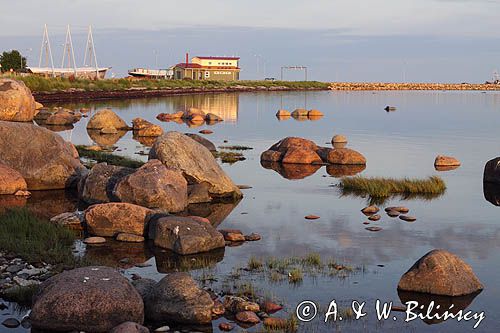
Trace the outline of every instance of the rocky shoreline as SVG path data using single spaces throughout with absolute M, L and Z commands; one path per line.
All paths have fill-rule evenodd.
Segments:
M 393 83 L 371 82 L 332 82 L 329 88 L 330 90 L 351 91 L 365 91 L 404 90 L 450 90 L 473 91 L 500 91 L 500 84 L 482 84 L 460 83 Z

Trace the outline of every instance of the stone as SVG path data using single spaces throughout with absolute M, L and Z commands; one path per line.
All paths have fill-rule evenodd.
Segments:
M 29 197 L 31 196 L 31 192 L 27 191 L 19 190 L 14 193 L 15 196 L 20 197 Z
M 16 328 L 20 326 L 21 324 L 17 319 L 13 318 L 6 318 L 2 323 L 2 325 L 8 328 Z M 1 85 L 0 87 L 1 89 Z
M 395 210 L 389 210 L 391 211 L 387 211 L 387 215 L 390 217 L 398 217 L 400 214 L 400 212 Z
M 243 235 L 239 233 L 226 233 L 224 236 L 224 240 L 232 242 L 242 242 L 246 240 L 244 235 Z
M 416 221 L 416 217 L 405 215 L 400 215 L 399 218 L 404 221 L 411 222 L 412 222 Z
M 139 206 L 127 203 L 105 203 L 91 206 L 84 212 L 84 218 L 86 222 L 88 232 L 93 235 L 105 237 L 113 237 L 117 234 L 122 233 L 128 233 L 141 236 L 145 234 L 147 219 L 148 215 L 152 213 L 152 210 Z
M 460 161 L 453 157 L 448 156 L 438 155 L 435 160 L 434 165 L 436 167 L 458 166 L 462 165 L 461 164 Z
M 6 268 L 5 271 L 10 273 L 14 274 L 20 271 L 25 268 L 25 265 L 24 265 L 18 264 L 20 265 L 11 265 Z
M 299 108 L 297 109 L 295 109 L 291 114 L 291 116 L 295 118 L 302 117 L 307 117 L 309 112 L 308 110 Z
M 147 297 L 145 303 L 145 308 L 146 318 L 154 322 L 160 322 L 171 321 L 186 324 L 207 324 L 211 322 L 212 316 L 212 311 L 214 304 L 208 292 L 201 289 L 188 273 L 178 272 L 167 275 L 158 282 Z
M 154 280 L 146 278 L 142 278 L 137 280 L 132 281 L 132 284 L 134 287 L 144 300 L 147 298 L 153 289 L 157 282 Z
M 48 125 L 69 125 L 73 124 L 77 122 L 81 119 L 81 115 L 73 112 L 73 111 L 65 109 L 61 109 L 53 113 L 52 113 L 47 117 L 43 123 L 43 124 Z
M 285 154 L 281 162 L 283 163 L 302 164 L 313 164 L 322 163 L 321 157 L 313 150 L 304 149 L 300 148 L 293 147 L 288 149 Z
M 113 191 L 113 195 L 120 201 L 134 204 L 150 208 L 157 208 L 171 212 L 179 212 L 184 210 L 188 204 L 188 193 L 187 182 L 180 171 L 166 168 L 160 160 L 150 160 L 134 172 L 122 178 L 116 185 Z
M 280 305 L 270 301 L 266 301 L 261 304 L 261 309 L 267 313 L 270 314 L 277 312 L 283 309 L 284 308 Z
M 188 119 L 192 120 L 195 118 L 201 117 L 204 121 L 205 116 L 206 116 L 205 112 L 200 109 L 192 107 L 187 110 L 184 113 L 182 117 L 184 119 Z
M 277 111 L 276 116 L 278 118 L 289 118 L 291 117 L 291 113 L 290 112 L 286 110 L 281 109 Z
M 50 219 L 50 222 L 73 230 L 83 230 L 82 222 L 82 218 L 80 213 L 71 212 L 67 212 L 57 215 Z
M 393 211 L 394 211 L 405 214 L 409 212 L 409 208 L 402 206 L 392 206 L 390 207 L 386 207 L 385 210 L 386 212 Z
M 279 330 L 286 329 L 288 326 L 289 325 L 287 320 L 282 318 L 278 318 L 268 317 L 269 318 L 265 318 L 263 322 L 264 326 L 274 330 Z
M 206 252 L 219 248 L 225 247 L 224 236 L 219 232 L 210 224 L 186 217 L 169 216 L 150 221 L 149 234 L 149 238 L 154 240 L 154 245 L 163 248 L 168 249 L 178 254 L 185 255 Z
M 305 139 L 298 137 L 288 137 L 286 138 L 281 140 L 273 145 L 269 150 L 279 151 L 281 152 L 285 152 L 290 148 L 299 148 L 307 150 L 311 150 L 315 151 L 319 148 L 318 147 L 313 141 Z
M 212 130 L 200 130 L 199 133 L 202 134 L 206 134 L 204 135 L 211 134 L 214 132 Z
M 207 203 L 212 201 L 212 199 L 209 193 L 209 185 L 206 183 L 202 183 L 198 184 L 188 185 L 188 204 L 201 203 Z
M 149 329 L 137 323 L 128 321 L 121 324 L 115 327 L 108 332 L 110 333 L 150 333 Z
M 365 228 L 367 230 L 373 232 L 377 232 L 382 230 L 382 228 L 381 227 L 374 226 Z
M 36 280 L 28 280 L 27 278 L 23 278 L 19 276 L 14 276 L 13 279 L 14 282 L 21 287 L 26 287 L 35 286 L 40 284 L 40 282 Z M 19 272 L 18 274 L 20 274 Z
M 222 169 L 209 150 L 199 143 L 185 135 L 177 132 L 169 132 L 164 135 L 159 137 L 151 149 L 149 155 L 149 159 L 158 159 L 168 168 L 181 171 L 189 184 L 197 184 L 205 182 L 209 185 L 209 192 L 212 197 L 227 197 L 238 198 L 242 197 L 241 192 L 233 182 Z
M 81 179 L 78 185 L 79 198 L 89 204 L 104 203 L 112 201 L 116 201 L 113 192 L 117 183 L 123 178 L 133 173 L 135 170 L 131 168 L 109 165 L 105 163 L 98 163 L 91 169 L 87 176 Z
M 379 212 L 379 208 L 377 206 L 373 205 L 369 206 L 368 206 L 362 209 L 361 212 L 366 215 L 371 215 L 375 214 Z
M 33 327 L 37 329 L 51 331 L 67 331 L 106 332 L 124 322 L 131 321 L 142 324 L 144 320 L 144 306 L 142 298 L 128 280 L 117 271 L 109 267 L 91 266 L 67 271 L 50 278 L 41 284 L 39 291 L 34 298 L 30 317 Z
M 15 170 L 4 164 L 0 164 L 0 195 L 16 194 L 19 191 L 27 191 L 27 186 L 26 182 L 21 174 Z
M 236 320 L 237 320 L 243 323 L 252 324 L 256 324 L 260 323 L 260 319 L 259 318 L 254 312 L 248 311 L 244 311 L 242 312 L 238 312 L 236 315 Z
M 161 127 L 141 118 L 136 118 L 134 119 L 133 120 L 133 127 L 134 135 L 141 137 L 157 137 L 162 135 L 163 134 L 163 130 Z
M 381 215 L 377 214 L 370 216 L 367 218 L 371 221 L 377 221 L 381 219 Z
M 322 117 L 323 115 L 323 113 L 321 111 L 314 109 L 308 111 L 307 115 L 309 118 L 318 117 Z
M 490 160 L 485 164 L 483 176 L 483 182 L 498 183 L 500 183 L 500 157 L 498 157 L 491 160 Z
M 96 244 L 102 244 L 106 242 L 106 239 L 102 237 L 97 237 L 97 236 L 95 237 L 88 237 L 83 240 L 84 243 L 87 244 L 91 244 L 89 245 Z
M 283 153 L 279 151 L 267 150 L 268 151 L 264 151 L 261 155 L 261 161 L 274 162 L 280 162 L 283 156 Z
M 342 135 L 334 135 L 331 141 L 332 145 L 334 144 L 341 143 L 346 143 L 348 142 L 346 136 Z
M 313 215 L 309 215 L 305 216 L 305 219 L 312 220 L 319 219 L 320 217 L 321 216 Z
M 398 285 L 398 290 L 408 291 L 438 295 L 451 296 L 461 296 L 471 294 L 482 290 L 483 286 L 472 270 L 472 268 L 459 257 L 445 250 L 436 249 L 427 253 L 414 264 L 401 278 Z
M 318 155 L 322 158 L 323 162 L 332 164 L 345 165 L 366 165 L 366 158 L 360 153 L 354 150 L 347 148 L 337 148 L 333 149 L 331 148 L 322 148 L 317 150 Z
M 140 236 L 132 234 L 125 233 L 121 233 L 117 235 L 116 240 L 124 242 L 134 242 L 132 243 L 144 242 L 145 238 L 142 236 Z
M 210 141 L 207 139 L 197 134 L 191 133 L 185 133 L 185 135 L 196 141 L 206 147 L 209 151 L 214 152 L 218 151 L 217 150 L 216 146 Z
M 61 136 L 47 129 L 28 123 L 16 123 L 0 121 L 0 163 L 5 165 L 19 172 L 26 181 L 28 190 L 39 190 L 62 189 L 75 186 L 80 177 L 86 173 L 86 169 L 81 163 L 77 152 L 72 144 L 63 140 Z
M 245 235 L 244 237 L 246 241 L 257 241 L 261 240 L 261 235 L 260 235 L 256 233 L 252 233 L 249 235 Z
M 22 81 L 13 80 L 13 79 L 2 78 L 0 81 L 0 120 L 6 121 L 27 122 L 32 121 L 37 112 L 36 109 L 37 108 L 36 103 L 30 91 Z
M 219 324 L 219 329 L 222 331 L 230 331 L 234 329 L 234 325 L 230 323 L 226 322 L 224 322 Z
M 128 130 L 129 127 L 124 120 L 119 117 L 116 113 L 109 109 L 104 109 L 99 111 L 90 118 L 87 125 L 87 129 L 101 130 L 107 128 L 113 128 L 116 130 Z
M 225 297 L 223 304 L 226 310 L 233 313 L 243 312 L 244 311 L 259 312 L 260 308 L 259 304 L 252 302 L 246 300 L 240 297 L 229 295 Z
M 216 115 L 212 113 L 207 113 L 205 117 L 205 120 L 208 122 L 219 122 L 223 121 L 223 119 L 217 115 Z

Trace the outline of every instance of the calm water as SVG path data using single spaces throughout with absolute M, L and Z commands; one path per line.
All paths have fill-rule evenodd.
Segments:
M 250 242 L 238 247 L 230 247 L 205 259 L 209 267 L 192 270 L 197 278 L 211 273 L 219 280 L 213 283 L 214 289 L 219 289 L 233 268 L 245 267 L 251 255 L 258 258 L 301 256 L 314 252 L 361 269 L 344 278 L 306 274 L 302 284 L 271 283 L 266 275 L 246 272 L 239 282 L 250 282 L 263 295 L 271 295 L 286 305 L 285 311 L 276 314 L 286 318 L 302 300 L 313 300 L 324 310 L 333 298 L 346 307 L 353 300 L 366 301 L 365 310 L 370 314 L 362 320 L 323 324 L 321 315 L 311 322 L 301 325 L 300 331 L 403 331 L 428 332 L 471 332 L 474 321 L 458 323 L 452 320 L 430 326 L 419 319 L 404 324 L 404 314 L 396 313 L 397 320 L 375 321 L 374 300 L 401 302 L 396 289 L 400 277 L 419 258 L 432 249 L 443 248 L 455 253 L 471 265 L 485 288 L 466 309 L 474 311 L 485 311 L 486 318 L 476 331 L 496 332 L 500 322 L 498 299 L 500 295 L 500 228 L 498 218 L 500 209 L 486 200 L 483 191 L 482 175 L 485 162 L 499 155 L 498 128 L 500 117 L 500 93 L 460 92 L 300 92 L 294 93 L 223 94 L 169 97 L 157 99 L 87 103 L 60 105 L 74 108 L 91 107 L 93 111 L 109 106 L 129 123 L 137 116 L 157 123 L 156 114 L 163 112 L 173 112 L 193 106 L 221 115 L 226 121 L 215 125 L 192 128 L 183 123 L 161 123 L 163 129 L 195 133 L 208 127 L 215 132 L 207 137 L 218 146 L 226 144 L 252 146 L 253 150 L 243 152 L 247 160 L 223 167 L 236 183 L 252 185 L 238 205 L 220 205 L 207 212 L 220 215 L 220 228 L 239 228 L 245 233 L 257 232 L 264 237 L 260 242 Z M 414 224 L 390 218 L 383 214 L 382 220 L 371 224 L 383 227 L 382 231 L 374 233 L 365 230 L 365 219 L 359 210 L 367 204 L 367 198 L 342 196 L 334 185 L 339 182 L 325 168 L 277 171 L 264 168 L 260 162 L 260 153 L 282 138 L 289 136 L 306 137 L 323 146 L 335 133 L 348 136 L 348 147 L 358 150 L 367 157 L 367 167 L 359 173 L 366 176 L 421 177 L 440 175 L 449 187 L 444 196 L 431 200 L 393 198 L 382 206 L 405 204 L 418 219 Z M 127 273 L 135 273 L 158 280 L 176 264 L 164 254 L 137 246 L 132 248 L 121 245 L 113 251 L 93 250 L 87 253 L 116 262 L 126 256 L 138 262 L 147 260 L 153 267 L 128 269 Z M 83 118 L 74 129 L 60 132 L 64 138 L 76 144 L 91 144 L 95 141 L 118 146 L 118 153 L 145 160 L 148 158 L 135 153 L 149 149 L 132 138 L 132 133 L 104 142 L 98 138 L 90 138 L 85 129 L 88 118 Z M 277 120 L 274 115 L 279 108 L 292 110 L 299 107 L 320 109 L 326 116 L 317 121 Z M 461 160 L 462 166 L 454 171 L 438 172 L 433 167 L 434 157 L 439 154 L 451 155 Z M 30 206 L 43 210 L 47 196 L 42 195 L 27 201 Z M 62 195 L 61 200 L 50 198 L 64 207 L 73 205 Z M 320 220 L 308 221 L 303 218 L 310 213 L 321 216 Z M 397 111 L 388 113 L 382 109 L 387 105 L 397 106 Z M 213 330 L 217 331 L 220 320 L 213 323 Z M 258 331 L 260 326 L 249 330 Z

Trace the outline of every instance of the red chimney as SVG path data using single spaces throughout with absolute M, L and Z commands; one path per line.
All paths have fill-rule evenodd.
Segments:
M 189 62 L 189 57 L 187 52 L 186 54 L 186 61 L 185 61 L 187 65 Z

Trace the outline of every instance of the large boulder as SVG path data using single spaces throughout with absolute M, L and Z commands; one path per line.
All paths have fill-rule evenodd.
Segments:
M 212 152 L 213 152 L 217 151 L 216 146 L 209 140 L 197 134 L 191 133 L 184 133 L 191 138 L 204 146 L 209 150 Z
M 102 203 L 113 201 L 117 201 L 113 195 L 113 191 L 117 183 L 124 177 L 133 173 L 135 169 L 124 167 L 109 165 L 105 163 L 100 163 L 96 165 L 95 164 L 86 177 L 82 177 L 78 185 L 79 198 L 89 204 Z
M 158 125 L 156 125 L 144 119 L 140 118 L 134 118 L 133 121 L 133 127 L 134 135 L 138 137 L 157 137 L 163 134 L 163 129 Z
M 18 171 L 25 179 L 29 190 L 39 190 L 62 189 L 75 186 L 80 177 L 86 173 L 85 167 L 81 163 L 77 151 L 71 143 L 65 141 L 58 135 L 47 129 L 31 124 L 0 121 L 0 162 Z
M 159 137 L 151 149 L 149 155 L 149 159 L 158 159 L 168 168 L 181 171 L 189 184 L 197 184 L 205 182 L 209 185 L 209 192 L 212 197 L 242 197 L 241 191 L 237 187 L 222 169 L 208 149 L 201 144 L 192 139 L 187 136 L 177 132 L 169 132 L 164 135 Z
M 281 152 L 285 152 L 290 148 L 297 148 L 316 151 L 318 147 L 313 141 L 305 139 L 298 137 L 288 137 L 286 138 L 281 140 L 269 148 L 269 150 L 279 151 Z
M 44 124 L 49 125 L 70 125 L 77 122 L 81 119 L 81 114 L 65 109 L 60 109 L 55 112 L 49 115 L 44 122 Z
M 322 163 L 322 160 L 318 154 L 313 150 L 298 148 L 293 147 L 288 149 L 284 155 L 281 162 L 285 164 L 287 163 L 298 164 L 313 164 Z
M 225 243 L 223 235 L 219 232 L 209 223 L 200 221 L 201 220 L 189 217 L 167 216 L 151 221 L 149 227 L 149 238 L 154 240 L 154 245 L 163 248 L 168 249 L 178 254 L 185 255 L 207 252 L 219 248 L 225 247 Z
M 87 129 L 94 130 L 101 130 L 105 128 L 120 130 L 120 129 L 125 130 L 130 128 L 127 126 L 126 122 L 110 109 L 104 109 L 97 112 L 89 121 L 87 125 Z
M 127 203 L 107 203 L 103 204 L 98 204 L 91 206 L 85 211 L 84 216 L 88 232 L 94 236 L 112 237 L 120 233 L 125 233 L 143 236 L 146 229 L 148 216 L 152 213 L 152 210 L 139 206 Z
M 496 183 L 500 183 L 500 157 L 498 157 L 488 161 L 485 166 L 483 176 L 483 181 L 485 182 Z
M 138 169 L 133 173 L 125 177 L 118 182 L 113 192 L 114 196 L 121 202 L 126 202 L 150 208 L 159 208 L 171 212 L 178 212 L 184 210 L 188 203 L 188 195 L 187 182 L 180 171 L 169 169 L 158 160 L 151 160 Z
M 37 329 L 49 331 L 70 331 L 107 332 L 117 325 L 127 321 L 132 321 L 142 324 L 144 320 L 144 306 L 142 298 L 131 284 L 116 270 L 106 267 L 86 267 L 64 272 L 45 281 L 40 287 L 39 291 L 34 298 L 30 319 L 33 327 Z
M 446 250 L 432 250 L 417 261 L 401 278 L 398 285 L 398 290 L 408 291 L 449 296 L 458 296 L 467 295 L 482 290 L 483 286 L 472 270 L 470 266 L 457 256 L 447 251 Z
M 0 164 L 0 195 L 9 194 L 14 194 L 18 191 L 27 191 L 27 186 L 26 182 L 20 173 L 13 169 L 5 165 Z
M 366 165 L 366 158 L 360 153 L 354 150 L 346 148 L 334 148 L 336 149 L 328 148 L 324 148 L 322 147 L 317 150 L 318 154 L 322 159 L 325 163 L 333 164 L 346 165 Z
M 437 167 L 457 167 L 461 165 L 460 161 L 459 160 L 455 158 L 450 156 L 438 155 L 435 159 L 434 166 Z
M 0 120 L 24 122 L 32 121 L 37 112 L 36 109 L 36 103 L 30 91 L 23 82 L 5 78 L 0 80 Z
M 199 287 L 188 273 L 172 273 L 167 275 L 155 285 L 147 298 L 145 302 L 145 310 L 146 318 L 154 322 L 165 322 L 171 321 L 186 324 L 207 324 L 211 322 L 214 303 L 208 293 Z

